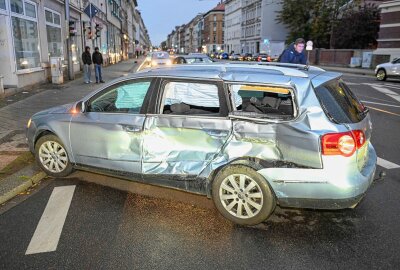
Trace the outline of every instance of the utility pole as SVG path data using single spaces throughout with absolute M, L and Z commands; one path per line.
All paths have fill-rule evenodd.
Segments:
M 65 17 L 67 33 L 66 37 L 67 39 L 67 49 L 68 69 L 68 76 L 69 80 L 74 80 L 74 76 L 75 77 L 73 65 L 74 65 L 72 58 L 72 44 L 70 35 L 69 31 L 70 13 L 69 4 L 69 0 L 65 0 Z

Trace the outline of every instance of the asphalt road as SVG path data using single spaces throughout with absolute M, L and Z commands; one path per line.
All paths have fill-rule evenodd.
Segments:
M 0 269 L 190 269 L 267 269 L 398 269 L 400 262 L 400 169 L 386 169 L 386 179 L 374 182 L 363 201 L 356 208 L 338 211 L 322 211 L 278 208 L 268 221 L 254 227 L 244 227 L 232 225 L 220 216 L 207 198 L 193 195 L 186 197 L 180 192 L 143 185 L 135 186 L 132 191 L 142 194 L 155 194 L 156 198 L 125 192 L 95 184 L 116 181 L 112 178 L 86 173 L 75 173 L 72 178 L 47 180 L 29 195 L 21 196 L 0 209 Z M 400 165 L 400 146 L 397 138 L 400 133 L 400 81 L 377 82 L 372 77 L 345 75 L 344 78 L 360 99 L 370 108 L 374 130 L 372 141 L 380 158 Z M 57 247 L 55 251 L 30 255 L 25 253 L 54 188 L 71 185 L 76 186 Z M 379 165 L 378 171 L 385 169 Z

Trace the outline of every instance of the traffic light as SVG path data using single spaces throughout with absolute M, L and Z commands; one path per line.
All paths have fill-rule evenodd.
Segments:
M 100 24 L 96 23 L 95 26 L 95 38 L 100 38 L 101 36 L 101 31 L 102 27 L 101 29 Z
M 92 39 L 93 37 L 93 35 L 92 26 L 90 22 L 87 27 L 87 32 L 86 30 L 87 34 L 87 39 Z
M 76 22 L 74 21 L 69 21 L 69 36 L 71 37 L 75 36 L 77 31 L 76 28 Z

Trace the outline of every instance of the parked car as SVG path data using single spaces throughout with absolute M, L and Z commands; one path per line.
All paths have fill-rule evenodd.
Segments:
M 242 61 L 251 61 L 252 57 L 252 54 L 248 53 L 244 53 L 240 55 L 239 60 Z
M 224 217 L 239 224 L 250 225 L 260 223 L 269 217 L 277 205 L 284 207 L 300 207 L 318 209 L 339 209 L 353 207 L 360 201 L 373 181 L 377 157 L 371 142 L 372 123 L 368 110 L 355 96 L 338 73 L 326 72 L 322 69 L 300 65 L 256 65 L 220 63 L 209 65 L 180 65 L 150 69 L 116 79 L 76 102 L 42 111 L 32 116 L 27 125 L 27 137 L 30 151 L 34 153 L 37 163 L 49 176 L 60 177 L 68 176 L 74 169 L 84 169 L 132 180 L 203 194 L 213 199 L 215 205 Z
M 233 54 L 230 56 L 230 60 L 237 61 L 239 60 L 240 54 Z
M 396 58 L 390 62 L 377 65 L 375 69 L 376 78 L 381 81 L 383 81 L 391 77 L 395 77 L 399 78 L 400 76 L 400 58 Z
M 224 52 L 219 55 L 219 59 L 223 59 L 224 60 L 229 59 L 229 54 L 225 52 Z
M 258 61 L 258 59 L 259 53 L 254 53 L 256 54 L 252 54 L 251 61 Z
M 206 55 L 201 54 L 190 54 L 188 55 L 182 55 L 178 56 L 172 61 L 174 65 L 175 64 L 187 64 L 200 63 L 204 63 L 208 64 L 213 62 L 215 61 Z
M 158 51 L 154 52 L 150 52 L 146 57 L 144 61 L 148 68 L 149 67 L 153 67 L 163 65 L 171 65 L 172 63 L 169 53 L 164 51 Z
M 262 62 L 271 62 L 271 59 L 269 55 L 267 54 L 259 54 L 256 59 L 255 61 Z

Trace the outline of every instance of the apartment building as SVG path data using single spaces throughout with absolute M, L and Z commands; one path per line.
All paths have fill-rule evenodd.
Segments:
M 225 16 L 224 14 L 225 24 L 224 36 L 225 46 L 225 51 L 229 53 L 242 53 L 241 40 L 241 36 L 242 28 L 241 24 L 242 18 L 242 0 L 227 0 L 225 3 Z

